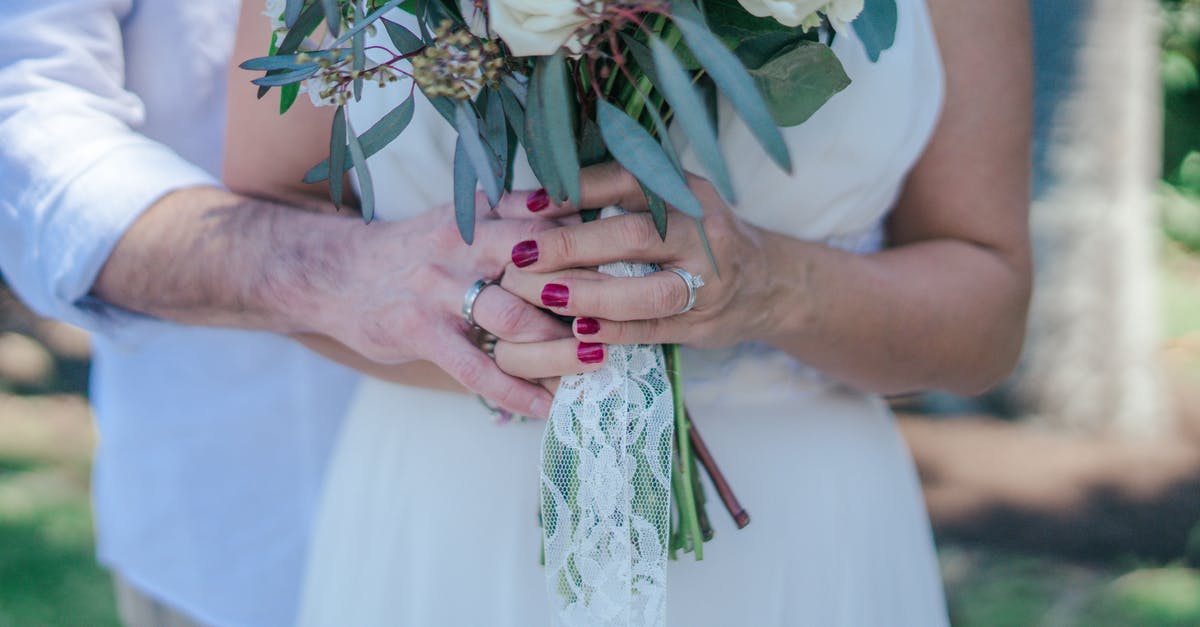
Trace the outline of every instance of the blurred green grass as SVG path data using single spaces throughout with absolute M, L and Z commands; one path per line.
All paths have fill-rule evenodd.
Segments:
M 87 490 L 85 469 L 65 460 L 2 455 L 0 459 L 0 626 L 118 625 L 110 579 L 107 573 L 97 565 L 94 556 L 93 529 Z

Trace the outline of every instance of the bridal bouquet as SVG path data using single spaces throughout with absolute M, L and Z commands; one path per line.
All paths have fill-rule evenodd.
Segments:
M 554 200 L 580 206 L 580 167 L 615 159 L 640 182 L 658 231 L 665 237 L 669 206 L 697 224 L 704 244 L 701 204 L 689 188 L 680 156 L 683 141 L 723 199 L 735 206 L 737 194 L 717 139 L 717 101 L 723 98 L 778 167 L 792 169 L 781 127 L 801 124 L 851 82 L 830 46 L 839 33 L 851 27 L 872 61 L 893 43 L 897 16 L 896 0 L 268 0 L 267 15 L 275 24 L 269 55 L 241 64 L 266 74 L 255 80 L 261 97 L 274 87 L 281 87 L 280 112 L 285 112 L 303 90 L 317 103 L 336 106 L 328 158 L 307 172 L 306 183 L 328 180 L 332 202 L 341 203 L 343 173 L 353 170 L 359 184 L 362 214 L 371 221 L 375 202 L 367 158 L 401 135 L 413 117 L 416 89 L 458 133 L 453 165 L 454 211 L 464 241 L 473 241 L 477 188 L 494 206 L 511 186 L 517 151 L 522 149 L 536 177 Z M 560 620 L 569 624 L 662 624 L 665 618 L 665 562 L 682 549 L 702 558 L 703 542 L 713 536 L 704 511 L 697 459 L 708 471 L 739 527 L 749 522 L 723 482 L 683 406 L 676 347 L 611 347 L 603 370 L 562 380 L 542 444 L 542 516 L 547 582 Z M 362 133 L 352 127 L 344 109 L 368 81 L 410 90 L 407 99 Z M 600 268 L 611 275 L 638 276 L 657 269 L 643 264 L 619 263 Z M 413 17 L 397 19 L 399 8 Z

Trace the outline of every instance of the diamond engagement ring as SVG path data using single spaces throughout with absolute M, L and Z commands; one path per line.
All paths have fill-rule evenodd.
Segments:
M 669 268 L 668 271 L 673 272 L 683 280 L 688 288 L 688 297 L 686 305 L 675 315 L 680 315 L 689 312 L 695 306 L 697 289 L 705 285 L 704 281 L 700 275 L 695 275 L 681 268 Z
M 479 296 L 487 287 L 497 284 L 498 281 L 482 279 L 475 282 L 465 293 L 462 306 L 462 313 L 465 320 L 470 327 L 478 327 L 473 314 L 475 303 Z

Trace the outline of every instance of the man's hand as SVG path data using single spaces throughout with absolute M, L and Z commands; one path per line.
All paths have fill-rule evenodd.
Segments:
M 154 205 L 127 231 L 97 279 L 92 292 L 113 305 L 186 324 L 266 330 L 284 334 L 317 334 L 332 338 L 374 362 L 386 365 L 422 360 L 433 362 L 468 388 L 515 412 L 532 416 L 547 416 L 551 397 L 543 387 L 504 373 L 473 341 L 461 313 L 462 297 L 475 280 L 500 278 L 513 245 L 557 224 L 535 217 L 525 206 L 525 194 L 511 195 L 492 213 L 482 204 L 473 247 L 461 242 L 449 207 L 435 208 L 400 222 L 364 224 L 357 218 L 303 211 L 210 188 L 196 188 L 172 193 Z M 473 313 L 479 325 L 509 342 L 539 342 L 572 337 L 569 327 L 495 285 L 482 292 Z

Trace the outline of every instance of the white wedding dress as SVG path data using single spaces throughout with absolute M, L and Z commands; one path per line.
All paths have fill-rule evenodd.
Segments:
M 883 400 L 841 387 L 782 353 L 761 345 L 742 345 L 726 350 L 684 351 L 686 405 L 753 522 L 738 531 L 710 489 L 708 511 L 717 533 L 698 563 L 688 553 L 668 566 L 667 618 L 671 625 L 935 626 L 948 624 L 928 519 L 912 461 Z M 315 531 L 299 619 L 305 626 L 524 626 L 550 624 L 552 614 L 539 554 L 542 535 L 538 525 L 540 421 L 496 426 L 476 398 L 364 379 L 349 410 L 331 466 Z M 872 65 L 852 31 L 839 33 L 833 47 L 854 82 L 804 125 L 785 130 L 796 168 L 791 177 L 775 167 L 734 115 L 722 110 L 720 135 L 741 200 L 736 212 L 747 221 L 799 238 L 866 253 L 881 246 L 883 220 L 934 128 L 944 91 L 940 59 L 924 0 L 901 0 L 896 44 Z M 454 132 L 423 100 L 403 137 L 371 160 L 381 218 L 396 219 L 450 201 Z M 407 89 L 371 91 L 350 112 L 359 133 L 398 103 Z M 528 169 L 522 167 L 517 184 L 533 186 Z

